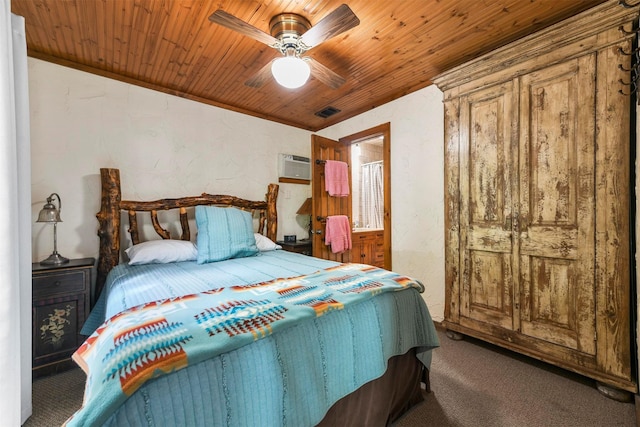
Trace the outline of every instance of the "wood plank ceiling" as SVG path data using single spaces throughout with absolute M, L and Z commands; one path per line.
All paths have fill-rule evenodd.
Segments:
M 280 53 L 266 45 L 209 21 L 208 17 L 219 8 L 268 33 L 270 19 L 281 12 L 293 12 L 306 17 L 313 25 L 339 6 L 343 0 L 272 0 L 268 1 L 232 0 L 11 0 L 12 12 L 25 17 L 28 53 L 32 57 L 304 129 L 316 131 L 430 85 L 434 75 L 603 2 L 604 0 L 350 0 L 348 5 L 361 21 L 359 25 L 311 49 L 307 54 L 347 79 L 339 89 L 331 89 L 313 77 L 301 88 L 293 90 L 282 88 L 272 78 L 259 89 L 246 86 L 245 82 Z M 318 117 L 315 113 L 330 106 L 342 111 L 327 118 Z

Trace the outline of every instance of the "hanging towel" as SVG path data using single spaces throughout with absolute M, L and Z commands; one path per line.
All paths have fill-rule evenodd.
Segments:
M 325 188 L 330 196 L 339 197 L 347 197 L 349 194 L 348 164 L 342 161 L 326 160 L 325 163 Z
M 329 216 L 326 218 L 325 241 L 325 245 L 331 245 L 331 251 L 334 253 L 340 253 L 352 248 L 351 229 L 349 219 L 346 215 L 337 215 L 335 216 Z

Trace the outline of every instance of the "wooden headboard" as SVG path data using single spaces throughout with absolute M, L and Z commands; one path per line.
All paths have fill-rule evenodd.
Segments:
M 110 270 L 118 264 L 120 258 L 121 214 L 123 210 L 128 213 L 129 223 L 128 231 L 131 237 L 132 244 L 140 243 L 140 234 L 138 228 L 137 212 L 148 213 L 151 217 L 151 222 L 156 233 L 163 239 L 171 239 L 170 233 L 159 224 L 157 212 L 178 209 L 181 229 L 180 240 L 190 240 L 190 232 L 186 209 L 200 205 L 215 205 L 232 206 L 258 214 L 259 218 L 258 232 L 275 241 L 277 232 L 277 214 L 276 203 L 279 188 L 277 184 L 269 184 L 266 196 L 266 201 L 251 201 L 233 196 L 225 195 L 212 195 L 204 193 L 200 196 L 196 196 L 150 201 L 138 201 L 122 200 L 119 169 L 101 168 L 101 209 L 96 215 L 99 222 L 98 235 L 100 239 L 95 295 L 99 296 Z

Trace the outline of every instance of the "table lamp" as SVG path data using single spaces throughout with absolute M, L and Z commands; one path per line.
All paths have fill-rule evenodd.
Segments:
M 301 215 L 309 215 L 309 222 L 308 227 L 309 239 L 311 236 L 311 231 L 312 223 L 311 219 L 312 211 L 312 198 L 307 198 L 297 211 L 296 214 Z
M 42 223 L 53 224 L 54 244 L 54 249 L 52 254 L 46 259 L 39 263 L 43 265 L 60 265 L 69 262 L 69 259 L 62 256 L 57 252 L 57 223 L 62 221 L 60 216 L 61 206 L 61 199 L 57 193 L 52 193 L 47 199 L 45 205 L 39 213 L 37 221 Z M 54 196 L 57 198 L 58 204 L 58 208 L 53 204 Z

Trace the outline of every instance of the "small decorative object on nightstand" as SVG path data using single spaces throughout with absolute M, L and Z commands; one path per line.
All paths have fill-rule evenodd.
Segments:
M 299 240 L 295 242 L 276 241 L 280 245 L 281 245 L 284 250 L 291 252 L 299 253 L 311 256 L 312 254 L 312 245 L 311 240 Z
M 84 337 L 78 334 L 88 315 L 90 307 L 91 279 L 95 258 L 72 259 L 65 264 L 57 265 L 43 265 L 39 263 L 32 263 L 32 357 L 33 378 L 59 372 L 74 365 L 70 358 L 73 353 L 83 341 Z

